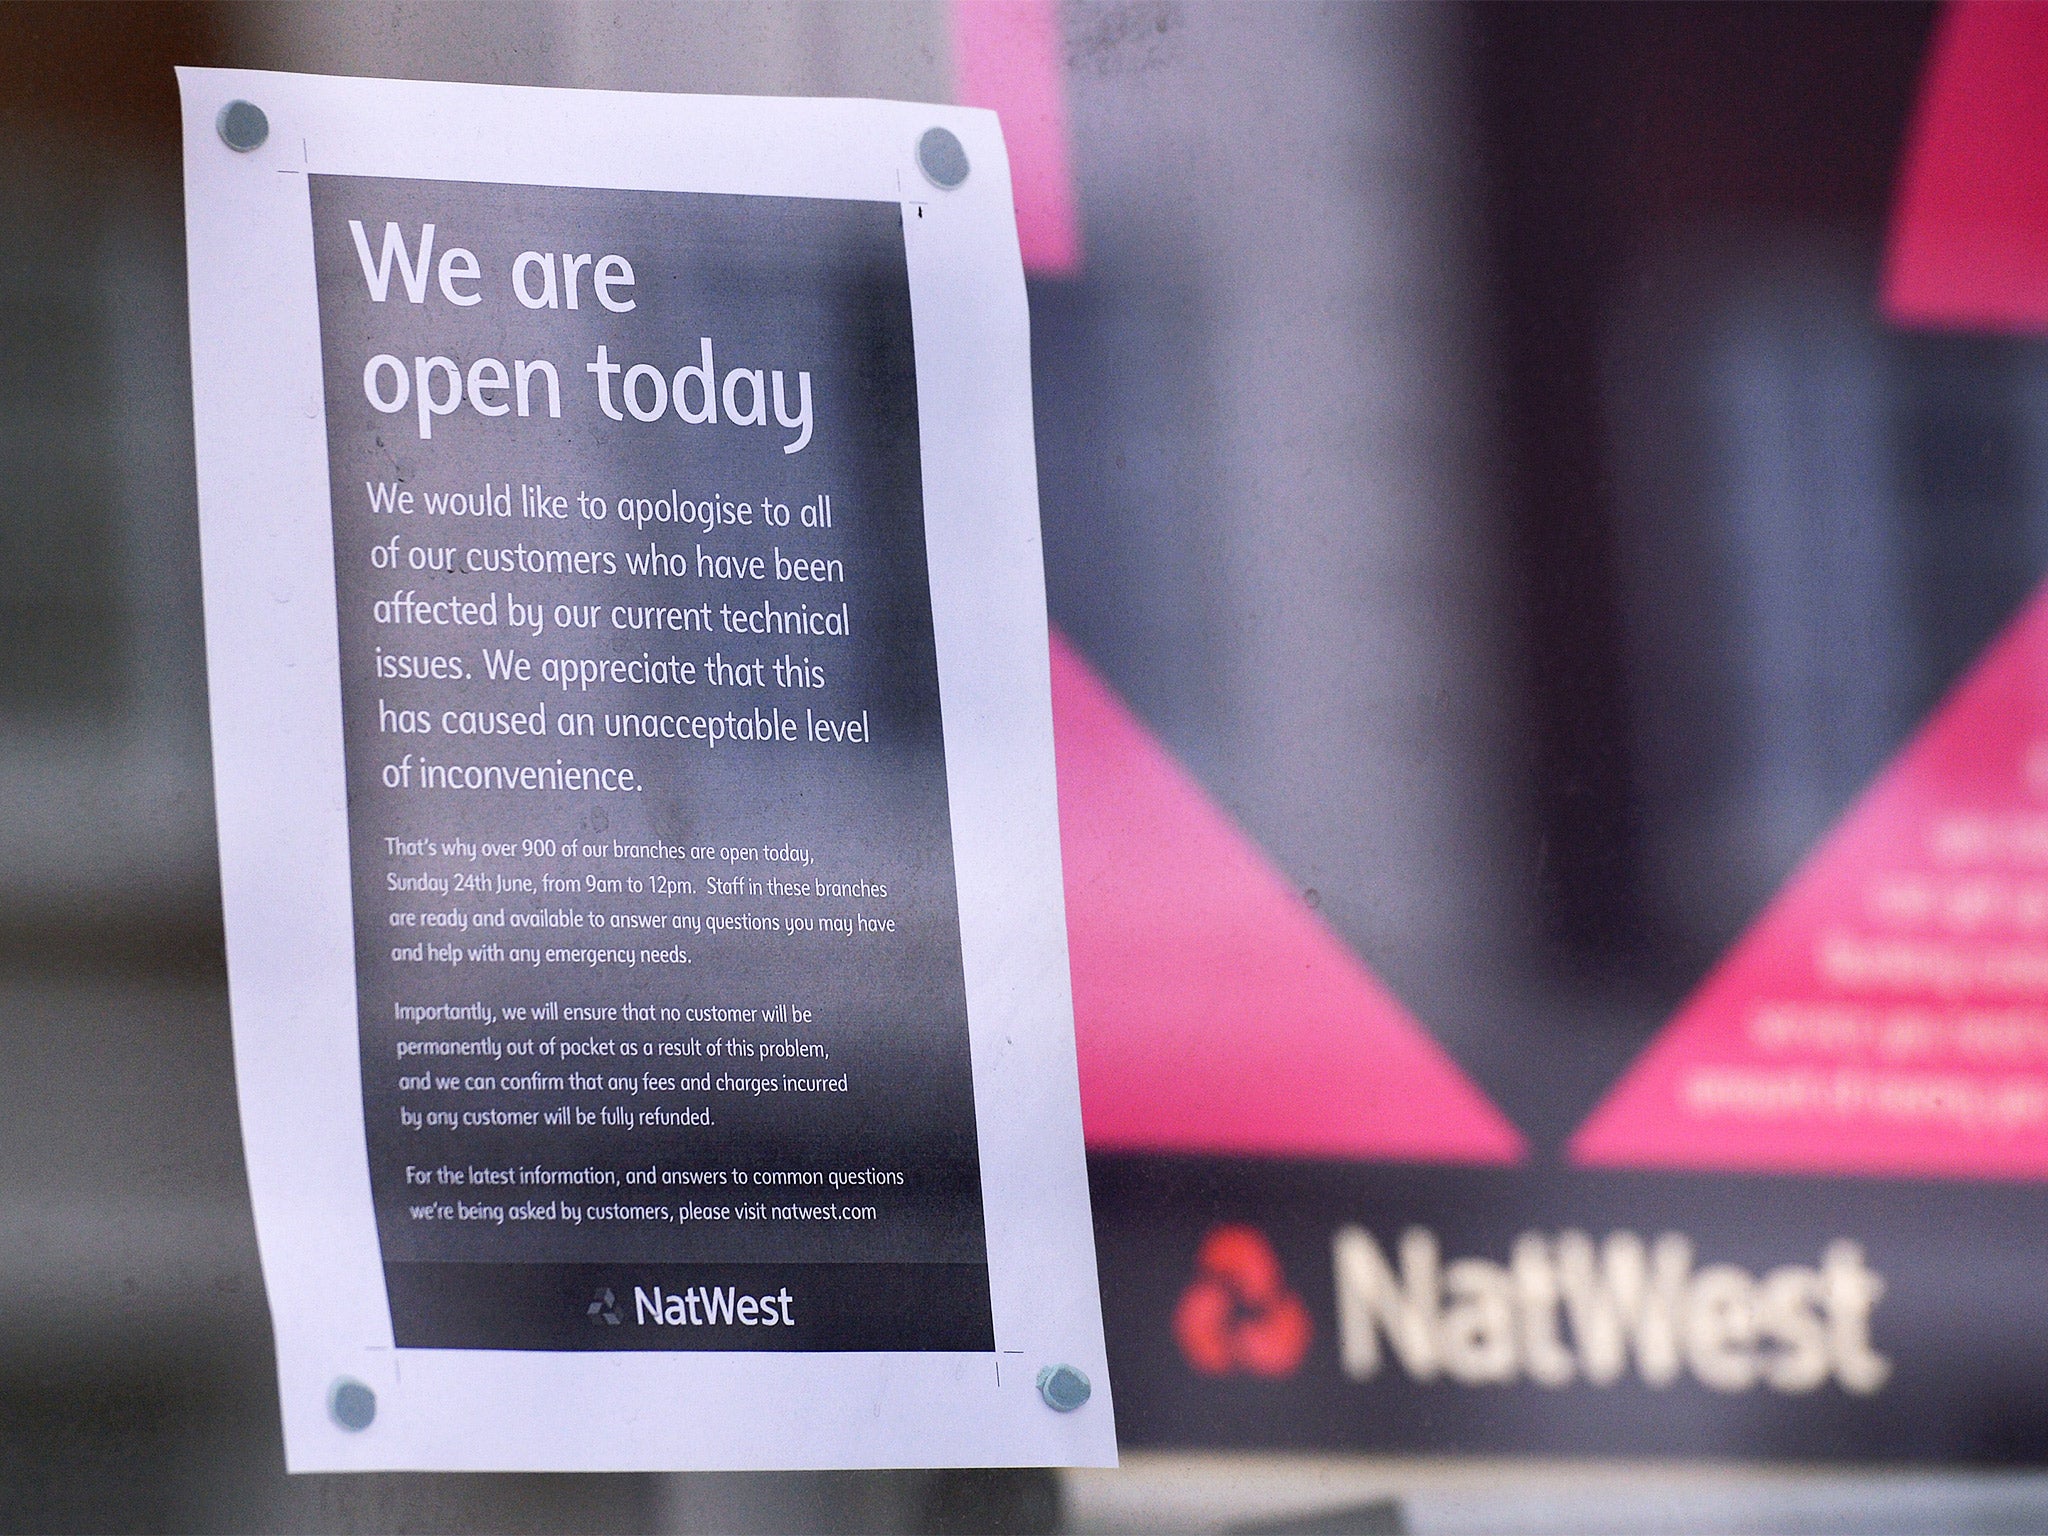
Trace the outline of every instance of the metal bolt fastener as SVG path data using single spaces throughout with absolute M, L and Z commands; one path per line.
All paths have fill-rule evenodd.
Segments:
M 927 130 L 918 140 L 917 157 L 921 170 L 931 183 L 942 190 L 954 190 L 968 178 L 970 166 L 964 147 L 955 134 L 945 128 L 936 126 Z
M 255 150 L 265 143 L 269 134 L 269 122 L 263 110 L 246 100 L 237 99 L 229 102 L 221 108 L 216 118 L 217 132 L 224 143 L 233 150 L 244 153 Z
M 1044 1402 L 1056 1412 L 1069 1413 L 1081 1408 L 1092 1396 L 1092 1387 L 1087 1375 L 1071 1365 L 1060 1364 L 1042 1368 L 1037 1377 L 1037 1388 Z
M 353 1432 L 363 1431 L 374 1421 L 377 1409 L 376 1395 L 370 1387 L 352 1378 L 342 1377 L 335 1380 L 328 1392 L 328 1410 L 331 1417 L 341 1428 Z

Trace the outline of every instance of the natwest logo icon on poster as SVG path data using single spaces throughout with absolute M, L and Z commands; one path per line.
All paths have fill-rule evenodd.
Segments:
M 1196 1259 L 1196 1273 L 1176 1307 L 1173 1320 L 1175 1339 L 1189 1364 L 1205 1374 L 1220 1375 L 1239 1371 L 1267 1377 L 1289 1376 L 1301 1366 L 1314 1332 L 1308 1309 L 1288 1285 L 1277 1255 L 1264 1233 L 1250 1226 L 1236 1225 L 1214 1229 L 1203 1242 Z

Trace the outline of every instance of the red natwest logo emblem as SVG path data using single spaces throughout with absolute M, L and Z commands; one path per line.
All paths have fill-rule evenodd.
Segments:
M 1196 1275 L 1177 1304 L 1173 1321 L 1175 1337 L 1186 1359 L 1197 1370 L 1213 1376 L 1239 1371 L 1270 1377 L 1290 1375 L 1303 1361 L 1314 1330 L 1310 1316 L 1302 1300 L 1289 1289 L 1278 1258 L 1265 1234 L 1249 1226 L 1224 1226 L 1209 1233 L 1197 1256 Z

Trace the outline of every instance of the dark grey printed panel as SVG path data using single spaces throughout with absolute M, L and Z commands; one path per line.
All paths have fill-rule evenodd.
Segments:
M 373 1186 L 399 1338 L 460 1338 L 467 1347 L 560 1347 L 558 1308 L 506 1299 L 524 1273 L 551 1297 L 572 1266 L 804 1267 L 813 1296 L 863 1317 L 733 1330 L 719 1347 L 990 1347 L 981 1198 L 921 493 L 911 318 L 899 208 L 885 204 L 318 177 L 312 190 L 329 426 L 365 1100 Z M 576 1307 L 595 1347 L 703 1347 L 689 1328 L 618 1329 Z M 942 1329 L 918 1325 L 918 1267 L 959 1300 Z M 903 1285 L 830 1280 L 845 1265 L 882 1266 Z

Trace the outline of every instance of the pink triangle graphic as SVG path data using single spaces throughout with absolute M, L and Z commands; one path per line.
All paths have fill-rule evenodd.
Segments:
M 1579 1164 L 1763 1171 L 2019 1178 L 2048 1178 L 2048 588 L 2042 589 L 1832 832 L 1575 1135 L 1569 1153 Z
M 1056 632 L 1052 644 L 1052 693 L 1079 1067 L 1087 1141 L 1101 1149 L 1363 1158 L 1503 1164 L 1525 1157 L 1523 1139 Z
M 1969 0 L 1945 9 L 1930 55 L 1895 195 L 1882 302 L 1889 319 L 1907 325 L 2040 333 L 2048 329 L 2048 7 Z

